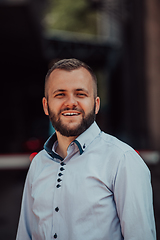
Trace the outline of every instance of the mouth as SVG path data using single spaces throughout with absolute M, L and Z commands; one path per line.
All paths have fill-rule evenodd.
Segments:
M 67 111 L 62 111 L 61 115 L 62 113 L 62 116 L 69 117 L 75 117 L 80 115 L 82 113 L 80 111 L 74 110 L 65 110 Z
M 76 116 L 80 114 L 78 113 L 65 113 L 61 115 L 65 116 Z
M 80 112 L 65 112 L 61 114 L 64 116 L 76 116 L 80 115 Z

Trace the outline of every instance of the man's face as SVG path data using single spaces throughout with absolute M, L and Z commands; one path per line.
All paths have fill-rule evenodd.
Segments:
M 84 68 L 80 68 L 75 70 L 69 71 L 58 69 L 54 70 L 49 77 L 47 84 L 47 98 L 43 98 L 43 104 L 44 110 L 46 115 L 49 115 L 49 117 L 55 130 L 59 132 L 61 135 L 69 137 L 70 136 L 74 136 L 76 137 L 86 130 L 95 120 L 95 115 L 98 113 L 100 101 L 98 97 L 94 98 L 94 85 L 92 77 L 88 71 Z

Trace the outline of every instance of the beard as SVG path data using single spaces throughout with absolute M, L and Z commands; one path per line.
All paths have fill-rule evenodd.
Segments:
M 85 116 L 85 112 L 82 110 L 80 110 L 75 107 L 71 108 L 67 108 L 60 111 L 57 115 L 50 111 L 49 105 L 48 107 L 48 111 L 50 120 L 52 124 L 52 125 L 56 131 L 60 132 L 61 135 L 68 137 L 74 136 L 78 136 L 84 132 L 84 131 L 88 129 L 95 120 L 96 116 L 95 111 L 95 103 L 94 106 L 92 110 Z M 68 126 L 62 123 L 61 119 L 60 118 L 60 113 L 66 110 L 77 110 L 82 113 L 82 119 L 80 123 L 74 128 L 72 129 Z

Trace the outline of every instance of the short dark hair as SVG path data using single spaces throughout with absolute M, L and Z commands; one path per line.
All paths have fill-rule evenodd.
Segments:
M 46 91 L 47 87 L 46 89 L 47 82 L 51 73 L 56 69 L 60 69 L 68 71 L 70 71 L 81 68 L 82 67 L 86 69 L 91 75 L 94 82 L 95 87 L 94 88 L 94 92 L 95 98 L 97 95 L 97 80 L 96 76 L 93 71 L 92 68 L 88 66 L 88 65 L 81 61 L 77 59 L 73 58 L 69 59 L 63 59 L 58 61 L 53 64 L 53 65 L 48 71 L 45 78 L 45 97 L 47 94 L 47 89 Z

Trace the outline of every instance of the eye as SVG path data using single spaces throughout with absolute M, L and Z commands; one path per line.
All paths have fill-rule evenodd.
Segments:
M 63 93 L 57 93 L 57 95 L 56 93 L 54 97 L 60 98 L 65 96 L 65 94 Z
M 86 97 L 88 95 L 86 93 L 80 92 L 76 94 L 78 95 L 76 96 L 81 97 Z

